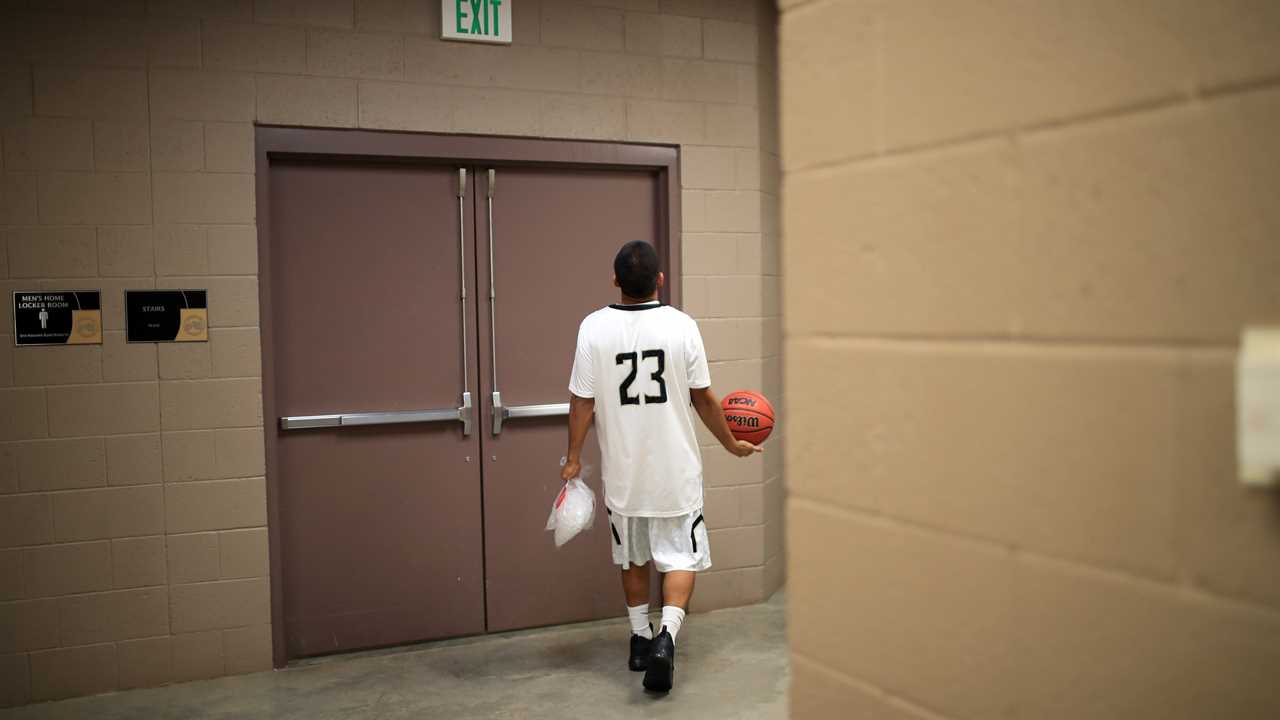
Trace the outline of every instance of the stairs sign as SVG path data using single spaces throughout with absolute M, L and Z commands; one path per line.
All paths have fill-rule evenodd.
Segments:
M 442 0 L 442 38 L 448 40 L 508 44 L 512 42 L 512 0 Z

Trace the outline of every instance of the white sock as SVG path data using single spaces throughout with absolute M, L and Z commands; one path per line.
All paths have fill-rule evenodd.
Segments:
M 649 607 L 647 603 L 637 606 L 627 608 L 630 622 L 633 634 L 650 639 L 653 637 L 652 629 L 648 619 Z
M 664 606 L 662 610 L 662 625 L 675 641 L 686 613 L 685 611 L 677 606 Z

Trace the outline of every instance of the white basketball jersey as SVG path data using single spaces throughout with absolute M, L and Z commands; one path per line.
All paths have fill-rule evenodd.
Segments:
M 680 310 L 654 302 L 637 305 L 613 305 L 594 312 L 581 323 L 569 389 L 576 396 L 595 399 L 596 430 L 602 453 L 606 507 L 627 516 L 672 517 L 693 512 L 702 506 L 702 468 L 689 390 L 711 386 L 704 345 L 695 321 Z

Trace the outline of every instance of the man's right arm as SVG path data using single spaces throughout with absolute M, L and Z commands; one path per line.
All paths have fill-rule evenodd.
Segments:
M 570 399 L 570 411 L 568 423 L 569 438 L 565 464 L 562 469 L 562 480 L 566 482 L 571 479 L 580 475 L 581 471 L 581 454 L 587 434 L 594 416 L 594 398 L 586 398 L 571 394 Z
M 568 421 L 568 445 L 565 464 L 562 469 L 562 479 L 566 481 L 578 476 L 581 470 L 581 453 L 589 428 L 594 418 L 595 372 L 586 320 L 579 329 L 569 386 L 570 396 L 570 411 Z

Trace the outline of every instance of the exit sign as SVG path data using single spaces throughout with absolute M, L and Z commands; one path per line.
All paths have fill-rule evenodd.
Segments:
M 512 43 L 511 8 L 512 0 L 442 0 L 442 39 L 507 44 Z

